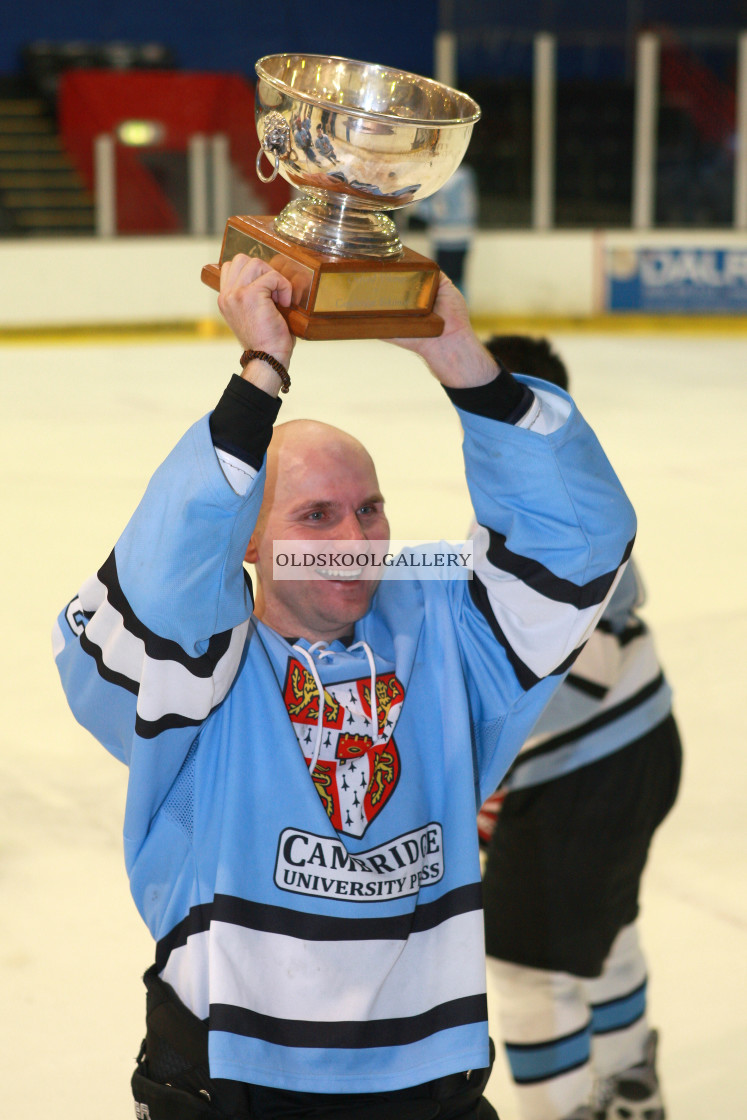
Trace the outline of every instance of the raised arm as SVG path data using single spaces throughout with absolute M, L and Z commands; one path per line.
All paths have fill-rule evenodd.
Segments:
M 87 580 L 60 615 L 54 630 L 54 651 L 63 686 L 73 713 L 113 754 L 137 771 L 140 786 L 149 792 L 138 800 L 137 813 L 153 813 L 175 778 L 204 720 L 227 694 L 241 662 L 253 607 L 242 560 L 262 502 L 265 454 L 279 406 L 280 379 L 268 363 L 257 358 L 247 363 L 242 380 L 233 379 L 214 412 L 193 425 L 157 470 L 135 512 L 105 563 Z M 220 306 L 242 349 L 266 351 L 287 367 L 294 344 L 274 301 L 288 300 L 289 282 L 262 263 L 244 258 L 225 266 Z M 144 821 L 128 821 L 129 833 L 143 835 Z
M 219 309 L 245 351 L 264 352 L 276 360 L 287 371 L 295 344 L 295 340 L 277 306 L 289 306 L 292 296 L 292 285 L 289 279 L 273 269 L 263 260 L 238 254 L 231 260 L 224 263 L 221 269 L 221 286 L 218 302 Z M 281 378 L 265 360 L 254 358 L 244 366 L 242 377 L 270 395 L 277 396 L 282 384 Z
M 635 514 L 604 452 L 569 396 L 544 382 L 513 375 L 498 366 L 473 333 L 462 295 L 442 278 L 436 309 L 446 323 L 441 337 L 396 342 L 420 355 L 456 407 L 463 427 L 466 476 L 476 518 L 474 579 L 452 588 L 465 664 L 473 683 L 474 719 L 484 729 L 478 734 L 480 773 L 488 793 L 555 687 L 573 663 L 604 610 L 630 554 L 635 533 Z M 510 673 L 495 672 L 495 662 L 508 662 Z
M 433 338 L 395 339 L 391 340 L 394 344 L 418 354 L 428 366 L 433 375 L 446 387 L 470 387 L 483 385 L 494 380 L 499 372 L 495 360 L 479 341 L 470 323 L 468 309 L 460 292 L 445 275 L 441 274 L 439 288 L 434 311 L 444 319 L 444 329 L 441 335 Z

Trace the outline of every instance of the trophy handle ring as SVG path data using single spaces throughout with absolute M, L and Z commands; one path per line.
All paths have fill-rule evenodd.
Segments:
M 272 152 L 274 159 L 274 166 L 270 175 L 264 175 L 260 168 L 261 159 L 263 154 L 267 154 L 268 160 L 270 157 L 270 152 L 266 152 L 265 148 L 260 148 L 257 154 L 255 165 L 258 178 L 264 183 L 269 183 L 275 180 L 279 172 L 279 156 L 277 151 Z
M 256 172 L 261 181 L 267 183 L 274 181 L 279 172 L 280 156 L 286 154 L 290 146 L 290 126 L 287 120 L 280 113 L 272 111 L 264 118 L 261 146 L 256 159 Z M 274 157 L 274 167 L 270 176 L 263 175 L 260 169 L 261 156 L 264 151 L 270 159 L 271 152 Z

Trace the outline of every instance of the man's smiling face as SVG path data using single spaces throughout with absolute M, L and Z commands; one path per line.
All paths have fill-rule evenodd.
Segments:
M 376 584 L 371 578 L 351 578 L 355 573 L 338 571 L 332 566 L 306 573 L 303 579 L 275 579 L 273 573 L 273 542 L 314 541 L 319 552 L 327 552 L 335 542 L 389 541 L 389 528 L 373 462 L 359 441 L 336 428 L 311 421 L 294 421 L 277 427 L 267 455 L 267 475 L 263 506 L 246 554 L 247 561 L 255 565 L 259 582 L 255 614 L 282 636 L 331 641 L 351 632 L 355 622 L 367 612 Z

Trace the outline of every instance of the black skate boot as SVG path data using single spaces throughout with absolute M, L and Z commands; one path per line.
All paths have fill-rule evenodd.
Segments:
M 665 1112 L 655 1066 L 658 1033 L 652 1029 L 647 1039 L 642 1062 L 598 1084 L 595 1091 L 596 1098 L 592 1115 L 594 1120 L 665 1120 Z

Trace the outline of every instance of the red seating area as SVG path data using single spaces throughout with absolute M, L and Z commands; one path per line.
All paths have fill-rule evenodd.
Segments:
M 156 121 L 164 128 L 156 148 L 163 152 L 186 153 L 191 136 L 224 134 L 229 138 L 231 162 L 266 204 L 266 213 L 276 214 L 289 199 L 290 191 L 283 179 L 265 185 L 255 175 L 255 159 L 259 148 L 254 121 L 253 88 L 239 75 L 149 70 L 126 71 L 71 69 L 61 76 L 58 98 L 58 119 L 62 140 L 89 188 L 93 188 L 94 142 L 98 134 L 115 134 L 119 124 L 130 119 Z M 117 145 L 117 232 L 146 234 L 179 232 L 183 225 L 177 208 L 142 155 L 151 150 Z

